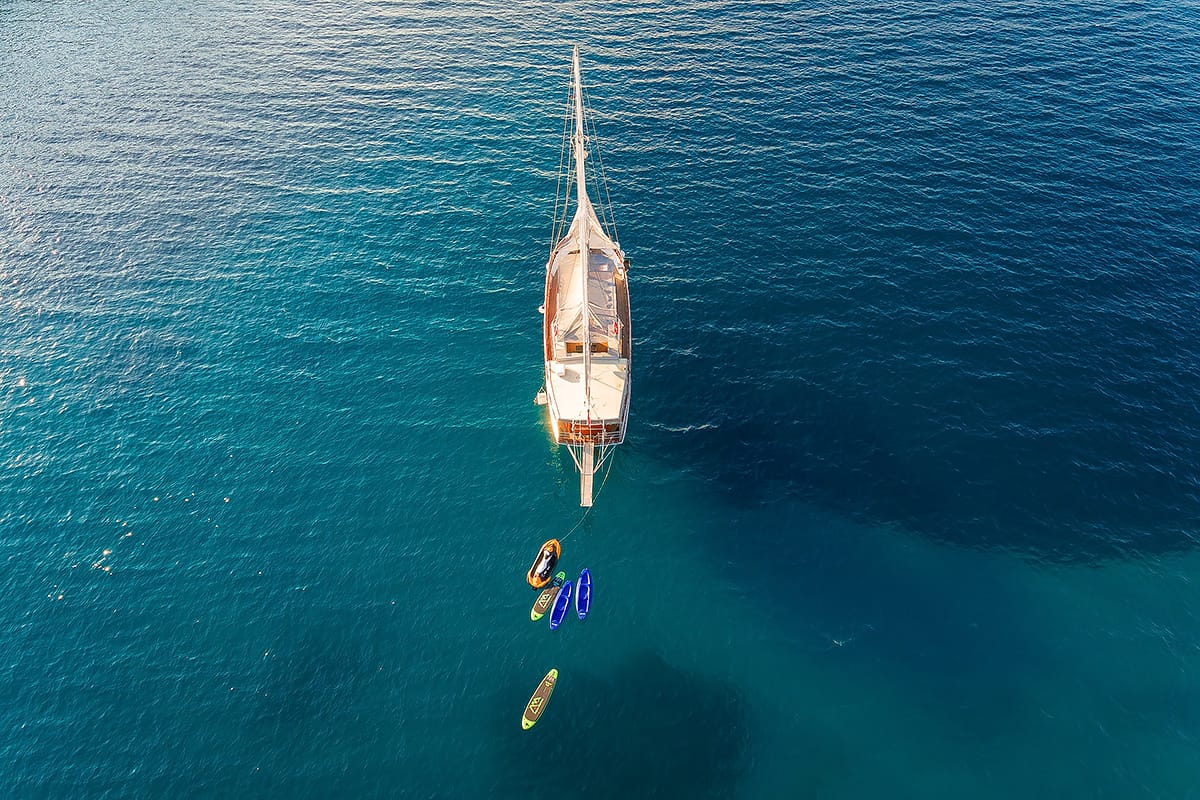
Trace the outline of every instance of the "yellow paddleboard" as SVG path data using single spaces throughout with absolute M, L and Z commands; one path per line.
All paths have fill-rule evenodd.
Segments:
M 553 584 L 542 591 L 539 595 L 531 609 L 530 616 L 532 621 L 540 620 L 552 605 L 562 585 L 566 578 L 566 573 L 561 571 L 556 574 Z
M 551 669 L 546 675 L 537 689 L 530 699 L 524 711 L 522 719 L 522 726 L 525 731 L 532 728 L 538 721 L 555 687 L 558 675 L 557 669 Z

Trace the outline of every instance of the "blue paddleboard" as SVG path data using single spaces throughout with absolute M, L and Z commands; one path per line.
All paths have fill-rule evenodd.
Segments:
M 591 594 L 591 578 L 589 570 L 585 568 L 581 573 L 578 580 L 575 597 L 575 606 L 577 614 L 580 620 L 584 620 L 590 610 Z
M 561 588 L 556 599 L 552 612 L 551 612 L 549 625 L 551 630 L 555 630 L 562 622 L 570 606 L 572 591 L 572 582 L 568 580 Z

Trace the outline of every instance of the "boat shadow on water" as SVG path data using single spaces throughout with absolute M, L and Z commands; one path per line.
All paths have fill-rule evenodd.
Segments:
M 498 746 L 496 786 L 513 796 L 541 797 L 552 791 L 580 798 L 677 797 L 735 797 L 745 772 L 748 729 L 743 703 L 735 688 L 674 667 L 652 652 L 637 653 L 608 676 L 573 669 L 564 671 L 546 713 L 533 731 L 520 732 L 509 691 L 496 698 L 495 735 L 488 738 Z

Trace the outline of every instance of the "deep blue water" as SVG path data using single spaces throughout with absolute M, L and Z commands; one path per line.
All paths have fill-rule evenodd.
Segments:
M 0 719 L 0 794 L 13 798 L 322 797 L 1182 798 L 1200 795 L 1200 321 L 1200 8 L 1184 3 L 533 3 L 54 3 L 0 0 Z M 630 255 L 635 357 L 630 435 L 582 522 L 575 474 L 531 400 L 540 384 L 540 304 L 572 43 L 579 43 L 622 244 Z M 529 620 L 523 573 L 541 540 L 564 535 L 564 569 L 591 568 L 596 589 L 592 616 L 553 633 Z M 552 665 L 561 681 L 541 723 L 527 734 L 517 724 L 526 699 Z

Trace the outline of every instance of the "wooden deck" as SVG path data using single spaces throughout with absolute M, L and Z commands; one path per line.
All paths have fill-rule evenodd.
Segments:
M 580 482 L 581 498 L 580 503 L 583 508 L 592 506 L 594 466 L 594 445 L 589 443 L 584 446 L 580 462 Z

